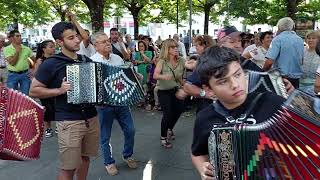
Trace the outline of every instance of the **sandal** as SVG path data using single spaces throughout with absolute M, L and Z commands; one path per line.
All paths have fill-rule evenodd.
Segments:
M 161 146 L 162 146 L 167 149 L 172 148 L 173 147 L 171 143 L 169 142 L 167 138 L 163 137 L 160 138 L 161 142 Z
M 175 135 L 171 129 L 168 129 L 167 134 L 168 139 L 171 140 L 175 140 Z

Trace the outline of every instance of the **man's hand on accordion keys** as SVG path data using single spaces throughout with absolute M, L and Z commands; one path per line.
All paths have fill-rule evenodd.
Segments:
M 71 90 L 71 86 L 70 82 L 67 81 L 66 77 L 64 77 L 61 84 L 61 87 L 59 88 L 60 94 L 64 94 L 68 91 Z
M 283 79 L 283 82 L 285 86 L 287 93 L 288 94 L 290 95 L 295 89 L 293 85 L 292 85 L 290 81 L 285 78 L 281 78 Z
M 203 180 L 216 180 L 215 175 L 215 170 L 213 166 L 208 162 L 204 162 L 202 167 L 201 178 Z

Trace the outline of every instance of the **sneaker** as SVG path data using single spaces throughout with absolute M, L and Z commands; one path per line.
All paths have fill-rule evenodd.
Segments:
M 136 169 L 138 167 L 137 163 L 135 159 L 131 157 L 130 157 L 126 159 L 123 158 L 123 160 L 127 163 L 128 167 L 132 169 Z
M 48 138 L 53 136 L 52 131 L 52 130 L 53 129 L 49 128 L 45 130 L 45 137 Z
M 113 176 L 118 174 L 118 170 L 115 164 L 112 164 L 105 166 L 106 170 L 109 175 Z

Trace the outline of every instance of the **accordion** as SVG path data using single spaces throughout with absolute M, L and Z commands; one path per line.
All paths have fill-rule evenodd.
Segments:
M 288 96 L 285 86 L 279 72 L 275 70 L 267 72 L 248 71 L 246 72 L 246 76 L 248 84 L 248 89 L 249 93 L 254 92 L 258 92 L 262 93 L 268 91 L 273 92 L 285 98 L 289 97 Z
M 43 122 L 44 108 L 37 103 L 29 97 L 15 90 L 0 86 L 1 95 L 0 96 L 0 159 L 9 160 L 34 160 L 39 158 L 40 151 L 43 132 Z
M 67 79 L 71 84 L 71 89 L 73 90 L 67 92 L 67 99 L 68 103 L 77 104 L 87 104 L 85 103 L 94 104 L 104 104 L 120 106 L 129 106 L 134 104 L 140 101 L 144 97 L 144 93 L 143 89 L 138 80 L 135 74 L 133 69 L 128 65 L 120 66 L 112 66 L 107 64 L 99 63 L 95 63 L 81 63 L 69 65 L 67 67 Z
M 318 179 L 320 176 L 320 144 L 320 131 L 319 98 L 311 96 L 297 89 L 289 98 L 283 107 L 277 113 L 266 121 L 255 125 L 242 124 L 238 124 L 230 126 L 224 125 L 215 125 L 212 130 L 208 140 L 209 154 L 209 158 L 216 171 L 215 175 L 217 179 L 242 179 L 246 180 L 251 179 Z

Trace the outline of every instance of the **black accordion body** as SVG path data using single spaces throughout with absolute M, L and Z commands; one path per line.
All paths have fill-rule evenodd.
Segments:
M 319 98 L 309 95 L 297 89 L 288 99 L 283 107 L 272 117 L 264 122 L 253 125 L 244 124 L 228 125 L 215 125 L 212 130 L 208 141 L 210 162 L 215 166 L 216 174 L 216 179 L 240 179 L 244 180 L 253 179 L 320 179 L 320 117 L 319 113 L 320 109 L 320 102 Z
M 246 76 L 248 83 L 248 89 L 249 93 L 254 92 L 267 92 L 265 91 L 273 92 L 285 98 L 289 97 L 288 96 L 285 86 L 279 72 L 275 70 L 267 72 L 248 71 L 246 72 Z
M 72 90 L 67 92 L 68 103 L 77 104 L 104 104 L 120 106 L 127 106 L 132 105 L 140 101 L 144 97 L 144 93 L 142 88 L 135 74 L 133 69 L 128 65 L 120 66 L 112 66 L 107 64 L 99 63 L 80 63 L 67 66 L 67 79 L 71 84 Z

